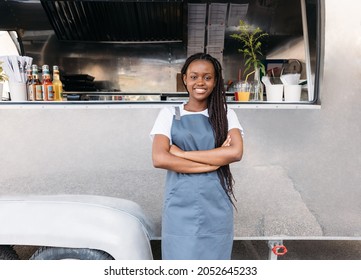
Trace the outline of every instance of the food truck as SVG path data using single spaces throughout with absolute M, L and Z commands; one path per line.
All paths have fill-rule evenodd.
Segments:
M 0 258 L 18 259 L 14 246 L 38 246 L 31 259 L 153 259 L 152 242 L 161 242 L 161 218 L 165 171 L 153 168 L 149 133 L 160 110 L 166 106 L 173 106 L 187 101 L 187 94 L 181 81 L 180 70 L 187 57 L 195 52 L 206 52 L 217 58 L 222 66 L 228 107 L 235 111 L 244 129 L 244 155 L 242 161 L 231 165 L 235 183 L 236 202 L 234 240 L 264 240 L 269 248 L 271 260 L 287 252 L 283 242 L 289 240 L 342 240 L 361 241 L 361 172 L 360 86 L 360 23 L 358 15 L 361 5 L 359 1 L 313 0 L 218 0 L 126 1 L 84 0 L 77 1 L 10 0 L 0 2 L 0 60 L 9 80 L 3 83 L 0 108 Z M 46 65 L 52 77 L 54 66 L 58 67 L 63 88 L 61 100 L 42 97 L 35 99 L 30 97 L 26 79 L 26 59 L 38 67 L 40 82 Z M 241 50 L 247 47 L 232 35 L 241 33 L 241 22 L 245 22 L 253 33 L 257 28 L 267 34 L 260 42 L 260 58 L 265 71 L 254 69 L 246 70 L 246 61 Z M 244 84 L 252 86 L 247 97 L 241 98 L 239 94 Z M 281 85 L 279 97 L 271 95 L 273 85 Z M 289 83 L 297 87 L 296 96 L 289 97 Z M 297 78 L 292 83 L 286 77 Z

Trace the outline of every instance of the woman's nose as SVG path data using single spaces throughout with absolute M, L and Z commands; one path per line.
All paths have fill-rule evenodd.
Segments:
M 203 78 L 199 77 L 196 82 L 197 85 L 202 84 L 204 84 L 204 82 Z

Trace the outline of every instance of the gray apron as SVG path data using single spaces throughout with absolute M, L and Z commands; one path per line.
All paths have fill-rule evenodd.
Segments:
M 233 209 L 228 197 L 221 185 L 216 171 L 196 174 L 187 174 L 168 171 L 167 173 L 162 222 L 162 259 L 230 259 L 233 241 Z M 215 147 L 213 131 L 207 117 L 201 114 L 193 114 L 180 117 L 179 107 L 176 107 L 176 113 L 173 120 L 171 131 L 172 142 L 184 151 L 197 150 L 209 150 Z

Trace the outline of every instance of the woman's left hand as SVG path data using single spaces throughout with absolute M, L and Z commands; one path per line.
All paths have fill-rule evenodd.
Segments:
M 222 147 L 229 147 L 231 143 L 231 137 L 229 134 L 226 139 L 222 145 Z

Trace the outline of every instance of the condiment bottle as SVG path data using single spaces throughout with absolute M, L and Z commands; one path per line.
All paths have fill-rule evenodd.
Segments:
M 62 101 L 63 99 L 63 87 L 62 83 L 60 79 L 59 69 L 57 65 L 54 65 L 53 68 L 53 80 L 54 98 L 55 101 Z
M 31 66 L 29 66 L 31 65 L 27 66 L 26 71 L 27 78 L 26 83 L 27 99 L 29 101 L 33 101 L 34 99 L 34 95 L 32 94 L 31 96 L 30 92 L 30 88 L 29 87 L 31 83 L 32 79 L 32 75 Z
M 31 100 L 39 101 L 43 100 L 42 91 L 42 84 L 39 79 L 38 74 L 38 66 L 34 64 L 33 66 L 32 64 L 32 77 L 31 81 L 29 85 L 29 94 L 30 98 L 34 98 Z
M 49 67 L 48 65 L 43 65 L 42 69 L 43 75 L 42 87 L 43 95 L 43 100 L 48 101 L 53 101 L 54 99 L 54 95 L 53 84 L 51 80 L 50 74 Z

